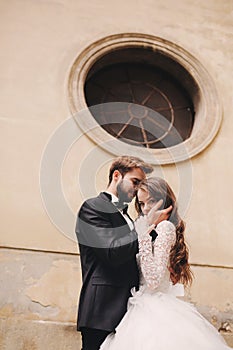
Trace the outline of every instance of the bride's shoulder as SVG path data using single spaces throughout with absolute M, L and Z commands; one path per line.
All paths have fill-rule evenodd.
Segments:
M 176 233 L 176 229 L 173 223 L 167 220 L 163 220 L 165 221 L 161 221 L 156 227 L 156 232 L 159 234 L 171 235 Z

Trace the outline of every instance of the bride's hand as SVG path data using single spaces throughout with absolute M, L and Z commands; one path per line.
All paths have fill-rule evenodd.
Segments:
M 151 224 L 157 225 L 162 221 L 167 220 L 169 216 L 172 209 L 172 205 L 167 208 L 160 210 L 159 209 L 163 203 L 163 200 L 161 199 L 154 205 L 146 216 L 147 217 L 148 225 L 153 225 Z
M 135 229 L 140 239 L 141 238 L 145 236 L 149 235 L 149 233 L 153 230 L 155 226 L 154 224 L 150 225 L 148 223 L 147 217 L 145 216 L 141 216 L 135 221 L 134 226 L 135 224 Z

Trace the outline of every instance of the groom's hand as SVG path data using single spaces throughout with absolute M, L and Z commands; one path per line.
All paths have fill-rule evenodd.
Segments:
M 149 212 L 147 215 L 147 220 L 149 225 L 158 225 L 160 222 L 168 219 L 171 211 L 172 210 L 172 206 L 167 207 L 169 208 L 161 209 L 162 210 L 158 209 L 162 206 L 163 202 L 163 200 L 159 200 L 155 205 Z

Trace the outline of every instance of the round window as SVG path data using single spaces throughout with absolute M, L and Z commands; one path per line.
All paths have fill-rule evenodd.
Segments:
M 99 124 L 109 133 L 116 138 L 124 142 L 135 145 L 155 149 L 173 146 L 187 139 L 190 135 L 192 131 L 194 120 L 194 109 L 192 101 L 188 93 L 179 82 L 173 76 L 162 69 L 155 66 L 138 63 L 123 63 L 106 66 L 93 74 L 92 73 L 92 68 L 87 78 L 85 86 L 85 96 L 88 107 L 96 105 L 114 102 L 119 102 L 117 112 L 115 107 L 111 110 L 104 108 L 93 110 L 93 116 Z M 134 56 L 137 50 L 131 49 L 130 57 Z M 112 113 L 114 113 L 114 122 L 112 123 Z
M 182 48 L 172 43 L 156 37 L 136 34 L 126 34 L 111 36 L 99 41 L 87 48 L 77 59 L 72 68 L 69 80 L 69 97 L 71 109 L 77 122 L 84 132 L 102 147 L 115 155 L 119 155 L 128 153 L 136 154 L 144 148 L 147 152 L 145 158 L 152 163 L 158 162 L 162 164 L 171 163 L 184 160 L 202 151 L 212 140 L 216 134 L 221 121 L 221 107 L 213 81 L 205 69 L 195 58 Z

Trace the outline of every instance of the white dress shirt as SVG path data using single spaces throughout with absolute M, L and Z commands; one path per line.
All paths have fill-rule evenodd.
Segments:
M 118 209 L 118 210 L 124 218 L 126 221 L 131 230 L 135 229 L 134 228 L 134 226 L 133 222 L 126 213 L 124 215 L 123 210 Z M 103 191 L 106 193 L 107 193 L 111 195 L 111 202 L 115 205 L 114 203 L 119 202 L 119 200 L 117 196 L 116 196 L 112 193 L 108 191 Z

